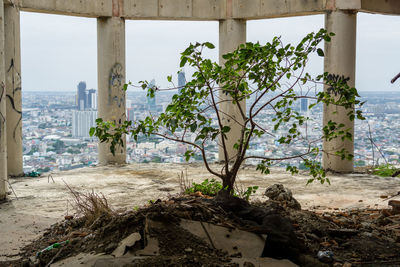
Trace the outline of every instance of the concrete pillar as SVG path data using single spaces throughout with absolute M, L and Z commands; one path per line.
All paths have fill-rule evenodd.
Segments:
M 325 54 L 324 71 L 327 72 L 350 78 L 348 84 L 351 88 L 355 86 L 356 49 L 356 28 L 357 16 L 355 12 L 349 11 L 333 11 L 326 14 L 325 21 L 325 26 L 328 32 L 332 32 L 337 35 L 332 37 L 332 41 L 325 44 Z M 324 141 L 323 146 L 324 151 L 323 156 L 323 167 L 328 170 L 339 172 L 352 172 L 354 168 L 352 160 L 343 160 L 334 153 L 343 149 L 354 155 L 354 138 L 353 141 L 346 140 L 342 142 L 341 138 L 337 138 L 331 141 Z M 350 121 L 346 115 L 349 111 L 342 107 L 331 105 L 328 106 L 324 106 L 323 124 L 326 125 L 331 120 L 345 125 L 345 129 L 349 129 L 354 137 L 354 121 Z
M 97 19 L 98 57 L 98 116 L 104 120 L 113 121 L 117 124 L 124 122 L 126 117 L 125 110 L 125 92 L 123 89 L 125 82 L 125 20 L 118 17 L 103 17 Z M 99 164 L 122 164 L 126 162 L 126 151 L 125 146 L 116 148 L 115 157 L 110 151 L 109 144 L 103 143 L 99 143 Z
M 224 60 L 221 56 L 237 49 L 240 44 L 244 44 L 246 41 L 246 21 L 244 20 L 228 19 L 219 21 L 219 63 L 224 65 Z M 237 105 L 232 103 L 230 97 L 220 93 L 220 97 L 219 101 L 224 101 L 219 106 L 221 116 L 223 125 L 231 126 L 231 131 L 227 134 L 227 138 L 225 141 L 227 145 L 228 155 L 229 160 L 234 159 L 237 152 L 237 150 L 233 149 L 234 144 L 240 139 L 241 129 L 242 128 L 239 123 L 243 123 L 243 119 Z M 225 161 L 224 151 L 220 146 L 219 151 L 219 161 Z M 241 106 L 244 113 L 246 109 L 246 103 L 242 100 Z
M 23 175 L 22 134 L 22 110 L 21 87 L 21 64 L 20 41 L 20 14 L 18 8 L 13 5 L 4 5 L 4 12 L 5 48 L 5 71 L 6 91 L 7 133 L 7 138 L 8 174 L 12 176 L 19 176 Z
M 0 0 L 0 200 L 5 199 L 8 191 L 7 184 L 7 147 L 6 124 L 6 99 L 5 76 L 4 53 L 4 4 L 3 0 Z

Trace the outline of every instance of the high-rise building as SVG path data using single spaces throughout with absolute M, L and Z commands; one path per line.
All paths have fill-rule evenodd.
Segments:
M 88 101 L 87 108 L 93 109 L 97 109 L 97 97 L 96 90 L 94 89 L 90 89 L 89 91 L 88 89 L 87 98 Z
M 185 72 L 182 70 L 181 69 L 178 73 L 178 87 L 179 93 L 182 89 L 186 84 Z
M 156 111 L 157 107 L 156 106 L 156 100 L 155 96 L 153 97 L 147 96 L 147 100 L 148 110 L 151 111 Z M 154 87 L 155 85 L 155 79 L 154 79 L 149 83 L 148 88 Z
M 88 110 L 84 111 L 78 110 L 73 110 L 72 117 L 72 136 L 75 137 L 90 137 L 89 132 L 91 127 L 95 127 L 96 126 L 97 112 L 96 110 Z
M 134 121 L 135 119 L 135 113 L 133 108 L 128 108 L 127 111 L 127 120 L 130 121 Z
M 78 84 L 77 89 L 77 109 L 80 110 L 84 110 L 86 107 L 87 109 L 87 101 L 86 86 L 86 82 L 82 81 Z
M 301 112 L 307 112 L 308 110 L 308 99 L 306 98 L 301 98 Z
M 132 100 L 128 99 L 126 99 L 126 108 L 128 109 L 132 107 Z

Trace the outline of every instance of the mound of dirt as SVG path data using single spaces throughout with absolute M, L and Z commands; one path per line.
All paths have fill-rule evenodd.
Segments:
M 88 225 L 85 218 L 69 218 L 52 226 L 42 237 L 23 249 L 22 261 L 6 263 L 12 266 L 45 266 L 52 262 L 56 266 L 73 266 L 74 262 L 83 266 L 296 266 L 295 264 L 302 266 L 398 266 L 400 262 L 400 215 L 392 214 L 390 210 L 366 210 L 338 211 L 319 214 L 282 205 L 277 201 L 270 200 L 265 202 L 250 203 L 238 198 L 225 199 L 204 197 L 200 196 L 187 196 L 173 197 L 167 200 L 158 200 L 137 210 L 115 215 L 102 215 Z M 53 243 L 59 243 L 57 247 L 39 252 Z

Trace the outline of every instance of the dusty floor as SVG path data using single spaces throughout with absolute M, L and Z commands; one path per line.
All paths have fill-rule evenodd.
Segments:
M 134 164 L 121 167 L 112 166 L 80 169 L 52 174 L 54 182 L 46 176 L 35 178 L 20 178 L 11 180 L 12 186 L 18 198 L 11 194 L 7 203 L 0 204 L 0 238 L 4 242 L 0 252 L 0 265 L 2 260 L 15 258 L 21 247 L 39 235 L 47 227 L 71 213 L 71 199 L 64 182 L 76 190 L 87 191 L 92 190 L 103 193 L 113 207 L 120 209 L 132 209 L 154 199 L 161 198 L 180 192 L 178 174 L 187 172 L 188 179 L 198 182 L 211 177 L 201 165 L 161 164 Z M 316 183 L 306 186 L 307 176 L 303 175 L 292 176 L 281 169 L 273 169 L 270 175 L 266 176 L 260 174 L 252 167 L 246 167 L 239 175 L 241 186 L 258 185 L 260 188 L 255 197 L 263 198 L 262 194 L 269 185 L 280 183 L 292 190 L 294 196 L 301 204 L 303 209 L 314 209 L 321 210 L 338 208 L 343 209 L 370 207 L 386 207 L 387 202 L 379 198 L 383 195 L 389 196 L 394 195 L 400 190 L 400 178 L 384 178 L 362 174 L 353 174 L 338 176 L 330 174 L 331 185 L 323 185 Z

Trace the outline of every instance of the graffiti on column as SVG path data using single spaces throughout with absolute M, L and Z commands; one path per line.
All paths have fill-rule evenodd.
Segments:
M 2 113 L 1 108 L 0 109 L 0 139 L 1 139 L 3 132 L 2 134 L 2 129 L 6 130 L 4 126 L 4 125 L 6 121 L 5 114 Z M 0 107 L 3 100 L 5 93 L 5 84 L 2 82 L 0 86 L 1 91 L 0 96 Z M 1 147 L 2 143 L 0 141 L 0 150 L 2 149 Z
M 124 83 L 124 70 L 121 64 L 120 63 L 116 63 L 113 67 L 110 72 L 108 93 L 108 103 L 110 106 L 114 104 L 118 106 L 119 108 L 124 107 L 125 101 L 125 93 L 123 89 Z M 124 109 L 122 115 L 119 116 L 119 120 L 114 120 L 114 123 L 119 124 L 123 123 L 121 118 L 125 118 L 125 111 Z M 123 153 L 123 148 L 121 148 L 121 153 Z
M 19 117 L 13 131 L 13 138 L 16 142 L 17 129 L 21 129 L 19 126 L 22 120 L 22 111 L 17 109 L 16 105 L 15 104 L 15 94 L 19 91 L 21 91 L 21 76 L 17 69 L 16 71 L 13 58 L 11 61 L 10 66 L 7 71 L 8 75 L 7 76 L 9 80 L 10 78 L 12 89 L 12 90 L 11 94 L 6 94 L 7 98 L 10 102 L 12 109 L 17 113 Z
M 120 63 L 116 63 L 110 72 L 110 82 L 108 90 L 109 92 L 109 99 L 108 104 L 111 105 L 115 103 L 119 107 L 123 107 L 125 102 L 125 94 L 123 90 L 124 74 L 122 65 Z

